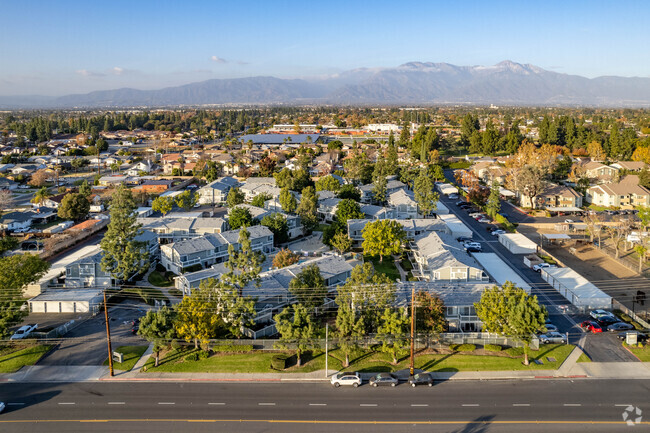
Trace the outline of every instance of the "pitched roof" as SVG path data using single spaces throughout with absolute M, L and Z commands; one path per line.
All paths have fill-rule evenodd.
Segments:
M 475 259 L 464 252 L 460 244 L 452 236 L 445 233 L 437 232 L 432 232 L 427 234 L 416 237 L 415 243 L 417 247 L 418 254 L 427 259 L 427 264 L 430 269 L 437 269 L 455 266 L 466 266 L 479 269 L 482 269 Z

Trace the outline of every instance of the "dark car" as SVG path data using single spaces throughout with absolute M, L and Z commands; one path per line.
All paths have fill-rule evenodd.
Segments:
M 616 336 L 621 340 L 625 340 L 627 335 L 627 334 L 631 334 L 633 333 L 637 334 L 637 341 L 642 342 L 647 341 L 649 337 L 645 334 L 635 330 L 631 331 L 627 331 L 621 332 Z
M 428 385 L 429 387 L 433 386 L 433 379 L 431 375 L 427 373 L 419 373 L 409 377 L 408 383 L 413 387 L 415 387 L 419 385 Z
M 601 316 L 596 319 L 596 320 L 601 327 L 605 328 L 611 325 L 619 322 L 620 320 L 614 317 L 610 316 Z
M 509 216 L 507 213 L 503 212 L 499 212 L 498 214 L 503 217 L 506 218 L 510 217 Z
M 461 201 L 455 202 L 456 206 L 468 205 L 469 204 L 465 201 L 463 200 L 459 200 Z
M 473 247 L 469 247 L 465 250 L 469 253 L 478 253 L 482 252 L 482 250 L 481 248 Z
M 467 242 L 471 242 L 472 240 L 472 238 L 470 237 L 463 237 L 465 236 L 457 238 L 457 241 L 462 243 Z
M 607 327 L 607 331 L 611 332 L 622 331 L 633 330 L 634 328 L 631 324 L 623 322 L 619 322 L 612 324 Z
M 375 387 L 380 386 L 390 386 L 394 387 L 398 384 L 398 380 L 395 376 L 390 373 L 380 373 L 371 378 L 369 382 L 370 385 Z

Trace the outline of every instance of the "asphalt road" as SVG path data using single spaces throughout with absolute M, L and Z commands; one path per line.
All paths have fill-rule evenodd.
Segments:
M 263 383 L 110 383 L 104 382 L 65 384 L 7 383 L 0 388 L 0 401 L 8 402 L 7 411 L 0 416 L 0 432 L 42 431 L 53 432 L 94 431 L 223 431 L 231 432 L 344 431 L 362 432 L 439 431 L 475 432 L 492 431 L 607 431 L 629 429 L 621 417 L 628 404 L 650 413 L 650 381 L 568 380 L 535 380 L 530 381 L 493 381 L 443 382 L 431 387 L 412 388 L 403 384 L 395 388 L 373 388 L 366 385 L 359 388 L 334 388 L 326 383 L 313 384 Z M 645 429 L 648 423 L 635 427 Z

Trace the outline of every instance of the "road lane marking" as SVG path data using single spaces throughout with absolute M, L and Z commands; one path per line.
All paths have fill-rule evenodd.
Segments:
M 616 404 L 613 406 L 618 407 L 625 407 L 632 406 L 634 405 L 628 404 Z
M 274 406 L 277 404 L 275 403 L 258 403 L 259 406 Z
M 572 404 L 564 404 L 565 407 L 578 407 L 582 405 L 580 404 L 576 404 L 570 403 Z
M 108 402 L 108 405 L 123 405 L 126 403 L 124 402 Z
M 514 407 L 528 407 L 531 405 L 529 404 L 513 404 Z
M 430 405 L 426 404 L 411 404 L 411 407 L 427 407 Z
M 175 405 L 175 402 L 158 402 L 159 405 Z
M 378 405 L 376 404 L 360 404 L 361 407 L 375 407 Z
M 208 403 L 208 405 L 213 405 L 222 406 L 227 404 L 225 403 L 213 402 L 209 402 L 211 403 Z
M 478 404 L 462 404 L 463 407 L 477 407 L 480 405 Z
M 60 402 L 57 404 L 62 405 L 74 405 L 77 403 L 73 402 Z
M 308 405 L 313 406 L 327 406 L 327 404 L 319 403 L 311 403 Z

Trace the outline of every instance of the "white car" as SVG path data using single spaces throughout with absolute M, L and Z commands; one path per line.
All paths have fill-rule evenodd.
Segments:
M 614 318 L 615 318 L 614 314 L 605 310 L 599 309 L 595 310 L 594 310 L 589 313 L 592 318 L 597 320 L 599 318 L 604 316 L 608 316 Z
M 29 324 L 21 327 L 10 337 L 10 340 L 17 340 L 22 339 L 26 337 L 39 326 L 36 324 Z
M 480 249 L 482 248 L 480 243 L 478 242 L 467 242 L 463 244 L 463 246 L 466 250 L 469 249 L 475 248 L 476 249 Z
M 500 229 L 498 229 L 493 231 L 490 233 L 494 236 L 497 236 L 501 234 L 505 234 L 506 232 L 507 231 Z
M 555 268 L 558 266 L 547 263 L 542 263 L 533 266 L 533 270 L 537 272 L 541 272 L 542 269 L 547 268 Z
M 469 214 L 469 216 L 472 218 L 476 218 L 483 215 L 483 213 L 481 212 L 474 212 Z
M 573 224 L 574 222 L 574 220 L 570 219 L 565 219 L 564 222 L 569 224 Z
M 485 218 L 481 218 L 477 220 L 480 223 L 491 223 L 491 219 L 487 218 L 483 217 Z
M 448 198 L 451 199 L 457 199 L 459 198 L 458 194 L 452 193 L 453 194 L 449 194 Z
M 356 387 L 360 386 L 362 381 L 358 372 L 343 372 L 332 376 L 331 379 L 331 384 L 336 387 L 343 385 L 350 385 L 356 388 Z

